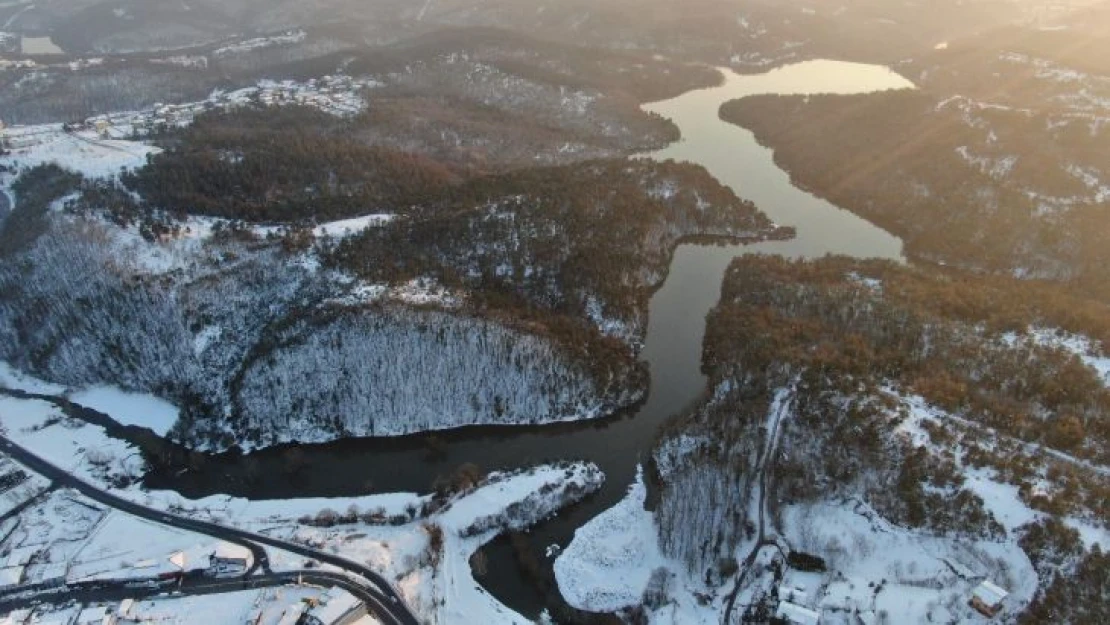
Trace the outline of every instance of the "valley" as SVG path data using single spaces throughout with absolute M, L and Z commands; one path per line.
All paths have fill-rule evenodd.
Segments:
M 208 609 L 275 625 L 356 600 L 360 623 L 1090 623 L 1107 617 L 1106 545 L 1110 544 L 1110 361 L 1104 245 L 1104 73 L 1098 2 L 1045 7 L 995 0 L 926 7 L 854 1 L 841 8 L 755 2 L 741 9 L 710 0 L 688 6 L 558 3 L 531 11 L 496 3 L 378 1 L 373 21 L 345 2 L 327 2 L 330 20 L 283 2 L 258 12 L 250 0 L 183 8 L 83 0 L 80 7 L 45 1 L 0 6 L 3 28 L 60 45 L 22 53 L 0 33 L 0 231 L 0 501 L 0 555 L 10 559 L 0 610 L 71 620 L 133 594 L 133 617 L 181 622 Z M 252 555 L 225 583 L 219 557 L 231 535 Z M 166 568 L 170 551 L 186 554 L 189 567 Z

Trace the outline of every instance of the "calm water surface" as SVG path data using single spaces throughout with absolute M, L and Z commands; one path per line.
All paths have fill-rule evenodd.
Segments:
M 791 185 L 788 175 L 774 165 L 771 151 L 758 145 L 750 132 L 719 120 L 718 108 L 729 100 L 757 94 L 862 93 L 913 87 L 908 81 L 886 68 L 828 61 L 815 61 L 782 68 L 762 75 L 742 76 L 723 69 L 724 84 L 643 107 L 674 120 L 684 138 L 671 146 L 644 158 L 685 160 L 702 165 L 741 197 L 752 201 L 777 223 L 797 227 L 797 239 L 744 246 L 683 245 L 676 251 L 667 281 L 652 299 L 644 357 L 651 369 L 651 394 L 636 411 L 598 422 L 536 427 L 479 427 L 438 434 L 448 444 L 445 456 L 428 460 L 425 435 L 388 439 L 358 439 L 303 447 L 309 463 L 292 482 L 282 474 L 281 448 L 255 453 L 265 478 L 249 484 L 235 459 L 211 459 L 203 472 L 149 477 L 147 486 L 173 488 L 191 497 L 224 492 L 256 498 L 282 498 L 336 496 L 393 491 L 427 491 L 434 479 L 469 461 L 485 469 L 509 469 L 551 459 L 585 459 L 597 463 L 607 474 L 607 483 L 597 495 L 532 530 L 536 544 L 567 544 L 578 526 L 619 501 L 634 478 L 637 465 L 647 458 L 660 425 L 698 399 L 707 385 L 699 367 L 706 314 L 718 301 L 723 273 L 734 257 L 753 252 L 814 259 L 830 253 L 901 260 L 902 244 L 896 237 Z M 489 574 L 481 581 L 489 591 L 512 608 L 532 617 L 542 608 L 539 595 L 521 580 L 504 541 L 489 546 Z

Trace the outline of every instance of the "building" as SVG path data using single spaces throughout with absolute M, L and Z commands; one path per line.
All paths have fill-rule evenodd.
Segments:
M 73 625 L 116 625 L 117 622 L 116 617 L 112 609 L 106 606 L 97 606 L 93 607 L 87 607 L 80 612 Z
M 225 542 L 221 542 L 209 558 L 209 573 L 215 576 L 228 576 L 245 574 L 251 565 L 252 555 L 249 549 L 243 546 Z
M 989 580 L 984 580 L 973 590 L 969 605 L 977 611 L 988 617 L 992 617 L 998 614 L 1002 609 L 1004 601 L 1009 593 Z
M 820 619 L 819 613 L 808 608 L 786 601 L 780 601 L 775 614 L 776 618 L 782 620 L 791 625 L 819 625 Z
M 27 609 L 21 609 L 10 612 L 5 616 L 0 617 L 0 625 L 23 625 L 28 622 L 31 616 L 31 610 Z
M 116 615 L 117 619 L 130 619 L 133 611 L 135 602 L 134 599 L 128 598 L 121 601 L 121 602 L 116 611 Z
M 25 571 L 25 565 L 0 568 L 0 588 L 14 586 L 18 585 L 22 583 Z
M 305 617 L 302 621 L 303 625 L 349 625 L 360 619 L 367 614 L 366 606 L 356 597 L 347 591 L 333 586 L 321 597 L 319 601 L 306 612 Z

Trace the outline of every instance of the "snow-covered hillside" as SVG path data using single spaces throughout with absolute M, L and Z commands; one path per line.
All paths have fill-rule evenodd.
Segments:
M 170 215 L 134 204 L 135 194 L 119 185 L 119 171 L 140 167 L 155 149 L 141 142 L 107 141 L 54 128 L 48 139 L 2 158 L 4 188 L 16 191 L 17 211 L 4 229 L 11 242 L 0 266 L 0 360 L 71 390 L 112 387 L 111 393 L 153 394 L 179 407 L 158 410 L 161 420 L 125 419 L 206 449 L 251 448 L 291 441 L 318 442 L 349 436 L 395 435 L 478 424 L 539 424 L 606 416 L 644 396 L 647 376 L 636 360 L 643 338 L 648 294 L 662 281 L 671 250 L 683 237 L 714 235 L 757 240 L 786 234 L 697 168 L 671 164 L 601 162 L 474 183 L 472 195 L 507 194 L 504 198 L 420 217 L 370 214 L 306 227 L 283 224 L 242 224 L 219 218 Z M 552 197 L 529 198 L 519 192 L 552 175 L 581 182 L 567 203 Z M 434 234 L 444 225 L 472 230 L 470 240 Z M 418 260 L 419 271 L 398 276 L 397 269 Z M 99 182 L 92 188 L 64 168 Z M 614 194 L 613 177 L 619 177 L 622 191 Z M 132 204 L 113 213 L 112 203 Z M 426 233 L 405 237 L 416 226 Z M 549 181 L 555 196 L 563 186 Z

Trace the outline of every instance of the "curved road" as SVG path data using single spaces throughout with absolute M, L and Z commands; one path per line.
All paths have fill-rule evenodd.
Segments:
M 146 507 L 110 493 L 81 480 L 0 435 L 0 449 L 22 464 L 64 487 L 71 488 L 91 499 L 112 508 L 165 525 L 208 535 L 244 546 L 253 552 L 255 563 L 248 575 L 260 566 L 266 574 L 258 577 L 241 579 L 234 583 L 241 585 L 252 580 L 296 577 L 327 579 L 328 583 L 341 586 L 364 599 L 368 608 L 373 609 L 380 618 L 395 625 L 419 625 L 419 621 L 390 583 L 385 578 L 363 565 L 333 554 L 263 535 Z M 335 566 L 355 575 L 362 577 L 372 585 L 373 589 L 360 585 L 347 576 L 319 571 L 272 574 L 268 556 L 259 544 L 267 545 Z

